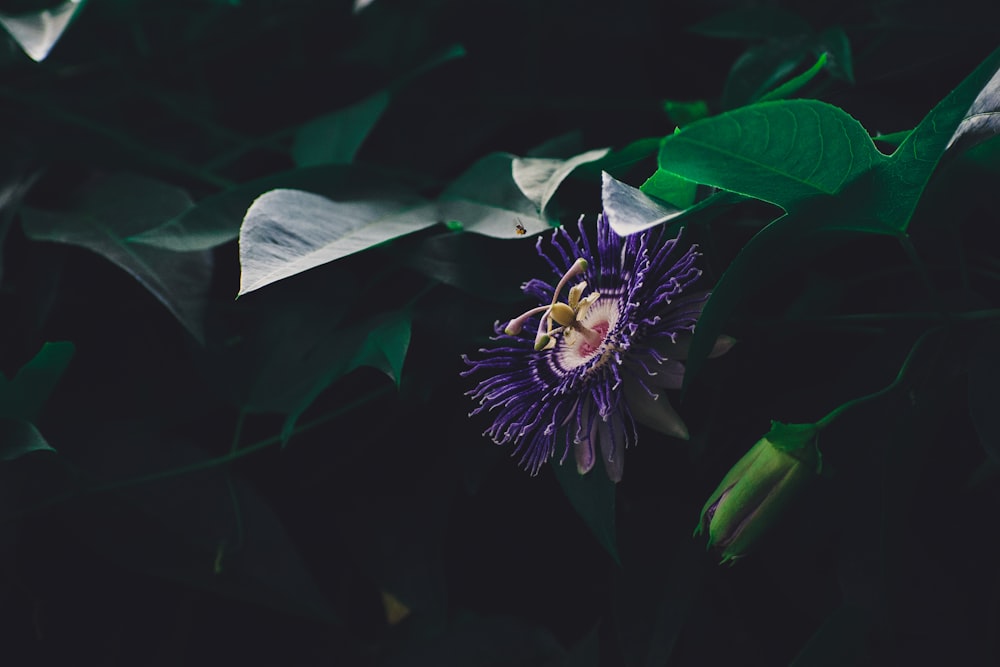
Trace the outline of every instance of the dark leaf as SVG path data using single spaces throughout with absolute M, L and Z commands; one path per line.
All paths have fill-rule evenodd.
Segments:
M 15 460 L 31 452 L 44 451 L 55 452 L 34 425 L 27 421 L 4 417 L 0 417 L 0 461 L 6 462 Z
M 430 664 L 439 667 L 500 667 L 516 665 L 520 667 L 541 667 L 564 657 L 565 651 L 547 631 L 520 619 L 509 617 L 483 617 L 467 612 L 458 616 L 447 631 L 441 636 L 413 642 L 402 647 L 381 664 L 385 667 L 423 667 Z
M 865 634 L 869 625 L 862 610 L 846 605 L 834 611 L 791 662 L 789 667 L 836 667 L 841 665 L 858 664 L 864 655 L 866 640 Z
M 101 452 L 88 452 L 79 463 L 93 480 L 107 489 L 118 487 L 114 494 L 125 503 L 100 505 L 81 519 L 78 527 L 84 538 L 109 559 L 157 576 L 225 596 L 308 618 L 334 622 L 335 616 L 273 509 L 246 480 L 222 467 L 209 467 L 204 452 L 183 441 L 171 440 L 132 427 L 115 428 L 103 434 Z M 143 484 L 128 483 L 139 478 Z M 184 474 L 168 473 L 183 470 Z
M 602 465 L 598 465 L 586 475 L 579 474 L 573 461 L 568 460 L 562 463 L 554 461 L 551 467 L 567 498 L 601 544 L 616 562 L 620 564 L 615 533 L 615 501 L 616 485 L 606 475 Z
M 997 380 L 1000 374 L 1000 323 L 992 322 L 982 328 L 976 341 L 969 352 L 968 369 L 968 381 L 969 411 L 983 447 L 995 461 L 1000 462 L 1000 422 L 996 408 L 1000 403 L 1000 384 Z
M 27 208 L 21 209 L 22 225 L 27 236 L 33 240 L 56 242 L 84 247 L 103 256 L 128 272 L 162 302 L 199 343 L 203 341 L 203 321 L 208 289 L 213 267 L 212 255 L 206 252 L 174 252 L 131 243 L 129 238 L 172 218 L 191 207 L 192 202 L 183 190 L 154 180 L 127 174 L 117 174 L 100 179 L 84 190 L 73 208 L 67 211 L 52 211 Z
M 75 348 L 72 342 L 46 342 L 32 360 L 25 364 L 12 380 L 7 380 L 0 372 L 0 416 L 31 421 L 37 420 L 47 400 L 66 369 L 74 354 Z
M 735 10 L 717 15 L 693 26 L 689 30 L 696 33 L 717 38 L 736 39 L 752 41 L 767 39 L 786 39 L 811 32 L 811 26 L 799 16 L 783 10 L 767 7 L 755 7 Z
M 348 107 L 314 119 L 303 125 L 296 133 L 292 149 L 292 156 L 297 166 L 304 167 L 328 164 L 347 164 L 351 163 L 360 147 L 387 107 L 391 96 L 388 91 L 382 90 Z
M 734 109 L 760 100 L 763 95 L 791 75 L 810 52 L 809 38 L 803 36 L 765 42 L 750 48 L 736 60 L 731 69 L 722 93 L 721 105 L 723 109 Z

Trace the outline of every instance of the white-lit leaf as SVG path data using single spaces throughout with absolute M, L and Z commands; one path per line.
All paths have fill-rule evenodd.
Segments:
M 965 117 L 956 129 L 947 146 L 947 151 L 960 146 L 963 151 L 1000 133 L 1000 69 L 998 69 L 987 83 L 981 90 L 969 109 Z
M 497 238 L 525 238 L 552 228 L 538 212 L 534 203 L 528 199 L 514 181 L 511 164 L 517 157 L 508 153 L 493 153 L 479 160 L 447 187 L 437 202 L 439 219 L 446 222 L 457 221 L 467 231 Z M 518 234 L 518 222 L 525 228 L 526 234 Z
M 602 199 L 604 211 L 613 230 L 621 236 L 629 235 L 667 222 L 683 214 L 686 210 L 676 208 L 647 196 L 640 189 L 632 187 L 602 172 Z
M 610 152 L 609 148 L 588 151 L 565 160 L 546 158 L 514 158 L 512 162 L 512 178 L 523 194 L 534 203 L 538 210 L 544 215 L 551 199 L 562 182 L 579 166 L 605 157 Z
M 39 63 L 46 58 L 59 40 L 72 20 L 84 5 L 86 0 L 68 0 L 58 6 L 40 11 L 21 15 L 0 14 L 0 23 L 31 59 Z
M 245 294 L 280 280 L 432 225 L 437 222 L 434 206 L 413 195 L 398 192 L 388 193 L 383 197 L 352 201 L 336 201 L 302 190 L 277 189 L 266 193 L 257 198 L 246 212 L 240 232 L 240 248 L 241 278 L 239 294 Z

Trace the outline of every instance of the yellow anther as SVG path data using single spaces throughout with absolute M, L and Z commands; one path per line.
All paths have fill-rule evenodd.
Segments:
M 561 302 L 556 302 L 551 308 L 549 314 L 554 321 L 563 326 L 570 326 L 576 319 L 576 311 L 570 306 Z

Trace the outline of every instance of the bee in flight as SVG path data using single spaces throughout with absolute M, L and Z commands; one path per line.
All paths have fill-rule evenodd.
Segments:
M 520 236 L 525 235 L 527 231 L 519 219 L 518 219 L 515 226 L 515 233 Z

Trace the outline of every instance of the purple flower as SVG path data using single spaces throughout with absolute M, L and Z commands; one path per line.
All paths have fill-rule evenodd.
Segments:
M 548 253 L 538 240 L 538 251 L 560 278 L 556 287 L 535 278 L 522 285 L 523 292 L 542 303 L 506 324 L 495 324 L 497 347 L 481 350 L 482 359 L 463 358 L 470 368 L 462 374 L 489 373 L 468 395 L 480 403 L 470 414 L 493 413 L 494 421 L 484 434 L 499 444 L 512 444 L 521 464 L 533 474 L 558 452 L 562 463 L 572 447 L 580 474 L 591 471 L 599 451 L 611 480 L 621 480 L 625 448 L 637 441 L 636 421 L 676 438 L 688 439 L 688 429 L 662 392 L 681 387 L 692 332 L 710 293 L 692 290 L 700 275 L 697 246 L 682 247 L 677 239 L 664 239 L 660 228 L 625 237 L 614 234 L 604 214 L 598 217 L 596 246 L 587 238 L 581 215 L 577 240 L 562 228 L 554 230 Z M 711 356 L 722 354 L 735 342 L 725 335 L 718 340 Z M 566 289 L 566 301 L 559 301 Z

